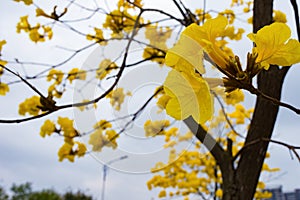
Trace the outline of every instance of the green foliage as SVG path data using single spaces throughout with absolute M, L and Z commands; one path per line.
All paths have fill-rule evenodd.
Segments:
M 14 183 L 10 189 L 12 193 L 11 197 L 9 197 L 4 188 L 0 186 L 0 200 L 93 200 L 93 197 L 86 194 L 85 194 L 81 191 L 74 192 L 70 190 L 64 193 L 65 194 L 60 194 L 53 189 L 43 189 L 40 191 L 33 191 L 31 183 L 26 182 L 22 184 L 18 185 Z

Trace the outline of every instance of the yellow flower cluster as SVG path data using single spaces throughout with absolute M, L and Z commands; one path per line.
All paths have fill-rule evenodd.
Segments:
M 213 17 L 207 12 L 206 12 L 202 9 L 197 9 L 195 10 L 195 14 L 197 17 L 197 22 L 198 24 L 202 23 L 206 20 L 210 19 Z
M 42 27 L 38 22 L 35 26 L 31 26 L 28 21 L 28 16 L 22 16 L 24 17 L 20 17 L 20 22 L 18 22 L 17 27 L 17 33 L 19 33 L 23 30 L 25 32 L 29 34 L 29 38 L 34 42 L 36 43 L 39 42 L 43 42 L 48 38 L 49 40 L 52 39 L 53 33 L 51 27 L 42 25 Z M 42 31 L 42 33 L 39 32 Z
M 103 25 L 103 27 L 111 30 L 112 32 L 111 34 L 112 38 L 123 38 L 124 33 L 128 33 L 133 30 L 135 22 L 136 22 L 137 18 L 137 16 L 134 16 L 130 14 L 127 10 L 127 9 L 122 10 L 122 12 L 119 8 L 119 10 L 114 10 L 108 14 L 106 15 L 106 19 Z M 143 20 L 140 17 L 140 22 L 141 24 Z
M 162 65 L 164 62 L 165 53 L 167 49 L 166 41 L 171 37 L 172 31 L 168 26 L 164 29 L 161 27 L 158 28 L 156 23 L 156 25 L 150 25 L 146 27 L 145 33 L 145 37 L 150 41 L 149 46 L 147 46 L 144 50 L 143 54 L 143 58 L 148 59 L 149 59 Z
M 92 151 L 98 152 L 102 151 L 102 148 L 106 146 L 106 147 L 110 147 L 114 149 L 117 147 L 117 143 L 116 140 L 119 136 L 119 134 L 114 130 L 109 128 L 113 127 L 112 126 L 111 123 L 105 120 L 102 120 L 97 123 L 94 126 L 95 131 L 90 135 L 89 144 L 92 145 Z
M 244 101 L 244 94 L 242 90 L 238 89 L 235 90 L 231 92 L 225 92 L 225 95 L 222 95 L 222 96 L 224 100 L 227 105 L 236 105 L 236 104 Z
M 82 143 L 78 141 L 74 141 L 74 137 L 75 138 L 80 136 L 78 132 L 74 127 L 74 120 L 72 120 L 66 117 L 58 117 L 57 124 L 60 126 L 57 129 L 54 122 L 50 120 L 46 120 L 40 129 L 40 135 L 43 137 L 47 136 L 51 136 L 54 132 L 64 137 L 64 143 L 60 148 L 58 152 L 59 161 L 64 161 L 62 160 L 67 159 L 71 162 L 74 162 L 75 156 L 80 157 L 84 156 L 87 150 L 85 145 Z
M 106 45 L 107 43 L 107 42 L 104 37 L 103 35 L 103 31 L 100 29 L 95 27 L 94 29 L 95 33 L 94 35 L 90 34 L 87 34 L 86 38 L 88 39 L 86 40 L 95 40 L 98 44 L 102 45 Z
M 154 137 L 158 135 L 165 135 L 166 133 L 165 128 L 169 127 L 170 125 L 170 124 L 169 120 L 159 120 L 155 121 L 147 120 L 144 124 L 145 135 L 148 137 Z
M 131 96 L 131 93 L 130 92 L 124 93 L 124 89 L 122 88 L 118 88 L 114 90 L 109 93 L 109 94 L 105 97 L 110 99 L 110 103 L 115 110 L 119 111 L 121 108 L 122 103 L 124 102 L 125 96 L 125 95 L 130 96 Z
M 109 59 L 106 59 L 102 60 L 98 67 L 97 71 L 96 72 L 96 78 L 101 79 L 99 80 L 103 80 L 113 69 L 117 69 L 119 67 L 116 65 L 117 64 L 113 62 Z
M 79 136 L 79 135 L 78 131 L 74 128 L 73 123 L 74 125 L 74 120 L 72 120 L 66 117 L 65 118 L 61 117 L 58 117 L 57 123 L 60 125 L 60 129 L 62 133 L 63 131 L 63 136 L 66 138 L 72 139 L 73 138 Z
M 70 141 L 64 143 L 61 147 L 58 152 L 59 160 L 60 161 L 64 161 L 62 160 L 67 159 L 71 162 L 74 162 L 75 158 L 75 156 L 80 157 L 84 156 L 87 150 L 85 144 L 82 143 L 77 141 L 70 140 Z
M 19 109 L 18 111 L 20 115 L 25 115 L 27 113 L 31 115 L 38 115 L 41 111 L 42 106 L 40 102 L 40 97 L 38 96 L 33 96 L 30 98 L 25 99 L 25 101 L 19 104 Z
M 252 108 L 248 110 L 246 110 L 244 106 L 241 104 L 237 104 L 235 107 L 235 111 L 231 113 L 230 112 L 228 116 L 236 120 L 235 123 L 238 124 L 244 124 L 245 122 L 245 118 L 248 119 L 250 119 L 252 112 L 253 114 L 253 110 Z
M 285 13 L 284 13 L 279 10 L 274 10 L 273 13 L 273 21 L 276 22 L 286 23 L 287 21 Z
M 209 187 L 215 183 L 221 183 L 221 177 L 219 173 L 215 177 L 215 170 L 218 170 L 215 162 L 211 155 L 207 153 L 200 153 L 199 150 L 184 151 L 177 154 L 173 148 L 170 152 L 169 162 L 166 164 L 158 163 L 156 167 L 152 169 L 152 173 L 157 173 L 161 172 L 160 174 L 155 176 L 147 182 L 148 189 L 150 190 L 155 187 L 160 187 L 164 189 L 159 193 L 159 197 L 174 196 L 183 196 L 187 199 L 189 194 L 201 193 L 208 194 L 210 193 Z M 174 188 L 176 191 L 173 190 L 167 193 L 166 188 Z
M 42 138 L 43 136 L 43 139 L 46 135 L 50 136 L 52 133 L 57 132 L 54 122 L 52 122 L 52 121 L 48 119 L 49 120 L 46 120 L 40 129 L 40 134 Z
M 85 80 L 86 78 L 86 72 L 85 70 L 81 70 L 77 68 L 74 68 L 70 70 L 68 74 L 67 78 L 70 82 L 71 84 L 72 82 L 72 81 L 76 79 L 81 80 Z

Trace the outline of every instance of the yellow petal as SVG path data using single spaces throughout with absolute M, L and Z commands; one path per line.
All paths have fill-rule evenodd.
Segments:
M 187 35 L 182 34 L 179 40 L 175 46 L 169 50 L 166 56 L 166 64 L 170 66 L 177 65 L 174 67 L 182 67 L 178 70 L 183 71 L 189 71 L 194 72 L 194 68 L 195 69 L 201 74 L 205 73 L 205 71 L 203 65 L 203 50 L 202 48 L 197 41 Z M 184 68 L 182 65 L 183 63 L 185 66 Z
M 206 52 L 212 60 L 214 62 L 219 66 L 225 69 L 228 58 L 228 56 L 217 46 L 216 42 L 216 38 L 222 36 L 228 24 L 228 21 L 226 17 L 220 15 L 214 19 L 210 19 L 205 22 L 203 26 L 198 26 L 197 24 L 193 24 L 187 27 L 183 32 L 183 34 L 188 36 L 192 38 L 199 43 L 199 44 Z
M 201 124 L 205 122 L 210 119 L 213 113 L 213 104 L 208 85 L 206 81 L 202 78 L 185 74 L 186 73 L 181 73 L 175 70 L 169 72 L 164 84 L 164 89 L 167 95 L 168 95 L 172 98 L 167 102 L 166 110 L 168 114 L 176 119 L 181 120 L 185 119 L 191 115 L 197 122 Z
M 257 32 L 257 34 L 249 34 L 248 36 L 254 43 L 255 41 L 256 47 L 252 50 L 259 55 L 258 56 L 256 61 L 261 63 L 262 66 L 268 67 L 268 64 L 271 64 L 283 66 L 289 66 L 298 62 L 300 62 L 300 44 L 297 40 L 289 39 L 291 35 L 291 31 L 287 25 L 283 23 L 274 23 L 264 27 Z

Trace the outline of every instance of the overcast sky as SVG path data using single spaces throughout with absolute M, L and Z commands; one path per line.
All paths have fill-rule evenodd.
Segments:
M 0 124 L 0 185 L 7 187 L 14 183 L 32 182 L 34 188 L 39 189 L 52 187 L 59 191 L 64 191 L 69 188 L 83 190 L 99 199 L 101 193 L 103 169 L 102 162 L 112 160 L 124 155 L 129 155 L 128 159 L 116 161 L 109 170 L 106 185 L 105 196 L 107 200 L 115 200 L 125 197 L 132 200 L 157 198 L 157 191 L 148 191 L 145 183 L 152 175 L 149 170 L 157 160 L 155 158 L 164 159 L 167 154 L 162 148 L 160 141 L 143 141 L 132 146 L 122 143 L 117 152 L 104 151 L 102 155 L 88 155 L 78 160 L 74 163 L 65 162 L 58 162 L 57 151 L 62 143 L 62 138 L 56 137 L 43 139 L 39 135 L 39 128 L 45 119 L 39 119 L 34 121 L 14 125 Z M 24 61 L 51 61 L 51 63 L 60 63 L 58 59 L 69 54 L 59 49 L 55 46 L 44 44 L 35 49 L 35 44 L 29 42 L 26 34 L 15 34 L 15 28 L 20 16 L 28 14 L 34 15 L 34 11 L 29 11 L 22 5 L 10 0 L 1 2 L 2 14 L 0 21 L 0 40 L 7 39 L 8 44 L 3 48 L 3 54 L 9 61 L 17 57 Z M 271 167 L 278 167 L 282 170 L 271 177 L 264 177 L 268 185 L 283 185 L 283 190 L 292 190 L 300 187 L 299 183 L 300 177 L 299 163 L 296 159 L 292 160 L 289 151 L 283 147 L 271 144 L 270 146 L 271 158 L 267 161 Z M 280 110 L 274 135 L 274 139 L 280 140 L 295 145 L 300 145 L 299 127 L 300 117 L 284 108 Z M 0 98 L 1 102 L 1 118 L 17 116 L 17 106 L 11 102 L 21 102 L 22 98 L 34 95 L 28 88 L 14 85 L 8 95 Z M 299 80 L 300 65 L 296 65 L 289 71 L 284 85 L 283 100 L 300 108 Z M 144 87 L 132 88 L 137 95 L 142 90 L 150 90 L 159 82 L 163 80 L 164 69 L 154 69 L 150 64 L 145 72 L 145 68 L 135 70 L 125 76 L 124 83 L 142 72 L 148 75 L 154 72 L 160 75 L 151 77 L 151 81 L 139 83 Z M 85 52 L 79 57 L 74 59 L 70 65 L 81 66 L 90 59 L 90 55 L 98 49 L 95 47 Z M 145 5 L 156 7 L 158 6 L 170 9 L 174 13 L 174 9 L 169 6 L 171 1 L 149 1 Z M 63 35 L 55 34 L 53 39 L 56 43 L 63 42 L 70 46 L 74 45 L 74 39 L 65 40 Z M 246 41 L 240 45 L 236 45 L 235 49 L 239 54 L 246 55 L 250 42 Z M 275 6 L 288 13 L 293 13 L 286 2 L 275 1 Z M 74 115 L 73 111 L 69 110 L 49 116 L 53 119 L 60 115 Z M 191 6 L 196 6 L 200 8 L 202 4 L 190 0 L 186 3 Z M 33 67 L 27 70 L 32 73 L 39 69 Z M 143 142 L 147 142 L 149 149 L 143 149 Z M 40 54 L 40 48 L 47 51 L 47 54 Z M 40 89 L 46 89 L 46 85 L 41 84 Z M 47 4 L 47 1 L 41 1 L 39 5 Z M 100 1 L 99 5 L 105 6 L 104 1 Z M 142 128 L 138 121 L 135 127 Z M 105 109 L 101 112 L 114 113 Z M 120 47 L 112 46 L 112 50 Z M 128 132 L 129 136 L 136 133 Z M 288 20 L 292 22 L 290 15 Z M 135 141 L 129 141 L 130 145 Z M 128 109 L 131 109 L 128 102 Z M 214 9 L 219 9 L 214 5 Z M 77 44 L 81 42 L 76 40 Z

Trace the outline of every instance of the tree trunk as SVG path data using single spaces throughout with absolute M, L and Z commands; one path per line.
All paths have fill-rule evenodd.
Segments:
M 245 143 L 245 147 L 241 155 L 235 175 L 235 182 L 238 187 L 236 199 L 247 200 L 251 200 L 253 199 L 265 157 L 269 142 L 265 142 L 260 138 L 271 138 L 278 112 L 279 106 L 275 105 L 268 101 L 258 96 L 256 103 L 252 121 L 247 136 Z M 276 66 L 271 66 L 269 70 L 261 72 L 258 76 L 257 82 L 259 90 L 268 95 L 279 100 L 281 96 L 281 92 L 284 79 L 289 68 L 280 69 Z M 262 27 L 271 23 L 272 23 L 273 4 L 273 0 L 254 0 L 253 28 L 253 32 L 257 32 Z

